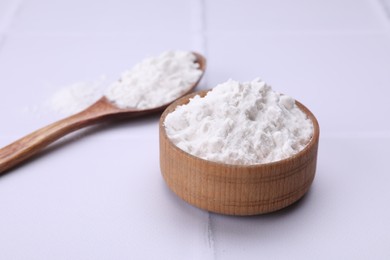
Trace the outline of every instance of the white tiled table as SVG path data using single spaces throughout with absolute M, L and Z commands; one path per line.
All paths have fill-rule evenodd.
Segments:
M 0 178 L 0 259 L 390 259 L 390 171 L 387 164 L 390 152 L 390 0 L 277 1 L 265 0 L 224 1 L 220 0 L 162 1 L 98 1 L 0 0 L 0 147 L 62 116 L 55 113 L 38 113 L 32 109 L 42 103 L 62 86 L 82 80 L 93 80 L 103 74 L 114 80 L 122 71 L 149 55 L 155 55 L 167 49 L 195 50 L 204 54 L 208 60 L 207 74 L 199 88 L 209 88 L 230 78 L 244 81 L 259 77 L 267 81 L 277 90 L 295 97 L 311 109 L 320 122 L 321 134 L 317 173 L 314 184 L 305 198 L 295 205 L 276 213 L 252 217 L 235 217 L 212 214 L 190 206 L 171 193 L 160 175 L 158 156 L 158 116 L 95 127 L 60 141 L 33 160 Z

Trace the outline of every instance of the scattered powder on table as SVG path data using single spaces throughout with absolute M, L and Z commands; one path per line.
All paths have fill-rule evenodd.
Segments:
M 57 92 L 48 100 L 48 104 L 53 110 L 62 114 L 69 115 L 74 114 L 81 111 L 85 109 L 102 97 L 104 88 L 106 87 L 106 81 L 105 77 L 101 77 L 101 78 L 95 81 L 91 81 L 77 82 L 68 86 L 62 88 Z
M 49 104 L 52 109 L 66 115 L 77 113 L 91 105 L 104 95 L 113 103 L 121 108 L 137 108 L 142 109 L 151 108 L 167 104 L 176 99 L 188 91 L 195 82 L 198 81 L 202 73 L 196 60 L 196 56 L 193 53 L 184 51 L 166 51 L 158 56 L 145 59 L 136 65 L 131 69 L 123 73 L 119 80 L 111 84 L 107 84 L 105 79 L 88 82 L 79 82 L 62 89 L 49 100 Z
M 231 80 L 217 86 L 204 97 L 197 95 L 191 99 L 188 104 L 179 106 L 172 112 L 167 115 L 164 124 L 168 136 L 174 144 L 188 153 L 207 160 L 231 164 L 245 165 L 265 163 L 281 160 L 291 156 L 302 150 L 310 140 L 313 134 L 313 124 L 306 114 L 298 108 L 293 98 L 273 91 L 271 87 L 261 80 L 257 79 L 250 82 L 241 83 Z

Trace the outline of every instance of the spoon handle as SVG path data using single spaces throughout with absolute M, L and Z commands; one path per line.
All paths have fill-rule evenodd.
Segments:
M 98 123 L 105 119 L 111 112 L 110 107 L 99 101 L 85 110 L 79 113 L 58 121 L 40 129 L 16 141 L 1 149 L 0 150 L 0 174 L 15 166 L 31 157 L 53 142 L 66 135 L 81 128 Z

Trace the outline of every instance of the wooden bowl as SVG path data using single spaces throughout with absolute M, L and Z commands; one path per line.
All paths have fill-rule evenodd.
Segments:
M 163 124 L 167 114 L 175 110 L 177 106 L 188 103 L 190 98 L 198 94 L 203 97 L 208 91 L 203 91 L 196 93 L 190 94 L 178 100 L 169 106 L 161 116 L 159 128 L 160 136 L 160 166 L 163 177 L 171 190 L 188 203 L 211 212 L 232 215 L 254 215 L 276 211 L 290 205 L 300 199 L 309 189 L 315 176 L 319 135 L 319 125 L 313 114 L 304 106 L 300 103 L 296 102 L 299 108 L 312 120 L 314 127 L 314 133 L 312 139 L 303 150 L 289 158 L 270 163 L 251 165 L 236 165 L 220 163 L 206 160 L 192 155 L 182 150 L 172 143 L 168 137 Z

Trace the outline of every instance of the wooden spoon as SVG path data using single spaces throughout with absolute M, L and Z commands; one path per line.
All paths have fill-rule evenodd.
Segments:
M 20 139 L 1 149 L 0 150 L 0 174 L 21 163 L 37 153 L 50 144 L 62 137 L 72 132 L 88 126 L 111 120 L 137 117 L 159 112 L 163 111 L 173 100 L 163 105 L 154 108 L 142 109 L 131 108 L 127 109 L 119 108 L 112 103 L 104 96 L 101 99 L 86 109 L 76 114 L 51 124 L 36 131 Z M 204 73 L 206 64 L 206 59 L 201 55 L 197 53 L 193 53 L 196 57 L 196 61 L 199 65 L 200 70 Z M 200 80 L 200 77 L 183 96 L 191 92 L 196 87 Z

